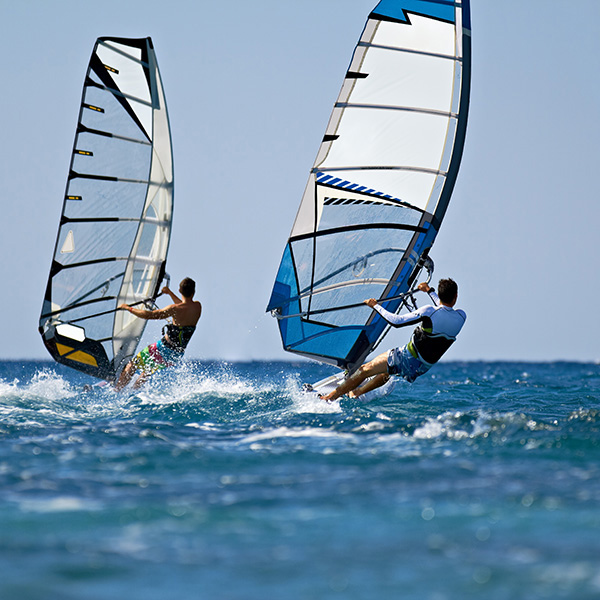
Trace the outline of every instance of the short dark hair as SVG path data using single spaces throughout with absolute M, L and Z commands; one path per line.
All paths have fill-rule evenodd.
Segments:
M 456 300 L 458 293 L 458 287 L 455 281 L 449 278 L 447 279 L 440 279 L 438 285 L 438 296 L 441 301 L 445 303 L 450 303 Z
M 196 285 L 194 280 L 186 276 L 181 282 L 179 288 L 180 293 L 187 298 L 191 298 L 195 293 L 195 289 Z

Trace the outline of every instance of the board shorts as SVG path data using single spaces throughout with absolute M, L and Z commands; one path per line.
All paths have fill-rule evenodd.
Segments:
M 176 364 L 183 356 L 183 351 L 170 348 L 162 339 L 152 344 L 151 344 L 139 352 L 134 358 L 132 362 L 136 369 L 147 375 L 150 375 L 158 371 Z
M 425 363 L 413 356 L 407 345 L 401 348 L 394 348 L 389 351 L 387 361 L 389 374 L 399 376 L 411 383 L 430 369 L 432 365 Z

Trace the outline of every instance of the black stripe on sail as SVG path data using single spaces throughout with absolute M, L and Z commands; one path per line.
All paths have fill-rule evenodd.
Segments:
M 116 176 L 100 175 L 84 173 L 79 173 L 71 170 L 69 174 L 69 180 L 77 178 L 96 180 L 116 182 L 135 183 L 148 185 L 150 183 L 149 181 L 115 177 Z
M 108 297 L 97 298 L 90 300 L 85 301 L 70 305 L 60 309 L 49 313 L 42 314 L 40 318 L 47 318 L 55 316 L 71 310 L 79 308 L 100 302 L 113 301 L 118 298 L 115 296 L 106 296 Z M 82 319 L 76 319 L 78 320 L 69 321 L 69 323 L 78 321 Z M 95 314 L 90 316 L 96 316 Z M 101 314 L 106 314 L 104 313 L 98 313 Z
M 424 233 L 426 230 L 421 227 L 404 224 L 382 223 L 373 223 L 369 224 L 363 224 L 334 228 L 303 234 L 296 236 L 290 237 L 289 241 L 294 242 L 329 235 L 333 235 L 347 232 L 374 229 L 391 229 L 412 231 L 420 233 Z
M 100 175 L 86 174 L 81 174 L 71 170 L 69 174 L 69 180 L 77 178 L 92 179 L 96 180 L 113 181 L 118 181 L 118 177 Z
M 367 73 L 362 73 L 358 72 L 348 71 L 346 75 L 347 80 L 348 79 L 364 79 L 368 77 L 370 75 Z
M 152 144 L 146 140 L 142 140 L 119 135 L 104 131 L 87 127 L 81 123 L 78 123 L 77 133 L 89 133 L 89 134 L 112 138 L 142 144 L 148 146 Z
M 341 136 L 337 135 L 334 135 L 326 134 L 323 139 L 323 143 L 331 142 L 336 140 Z
M 125 258 L 115 257 L 109 257 L 107 258 L 97 259 L 70 264 L 65 265 L 57 262 L 58 261 L 53 261 L 51 275 L 53 278 L 56 274 L 64 269 L 68 269 L 91 265 L 111 262 L 115 262 L 121 260 L 126 260 Z
M 113 134 L 106 132 L 94 129 L 89 128 L 84 125 L 80 123 L 79 122 L 77 129 L 77 133 L 88 133 L 98 135 L 105 137 L 113 137 Z
M 120 310 L 117 306 L 116 308 L 88 315 L 75 319 L 69 321 L 70 324 L 79 322 L 106 315 L 115 313 Z M 153 301 L 152 297 L 139 301 L 135 302 L 129 305 L 134 307 L 139 305 L 144 304 L 148 301 Z M 97 340 L 101 342 L 112 340 L 112 338 Z M 115 297 L 106 298 L 113 300 L 117 298 Z
M 373 203 L 379 203 L 384 200 L 388 203 L 397 205 L 422 213 L 426 212 L 424 210 L 410 204 L 409 203 L 387 195 L 383 195 L 355 187 L 342 187 L 338 185 L 327 182 L 319 181 L 318 186 L 328 188 L 338 191 L 345 190 L 349 193 L 355 193 L 367 197 L 373 197 Z M 312 172 L 324 172 L 317 169 Z M 436 171 L 434 174 L 439 175 L 440 173 Z M 339 169 L 342 170 L 353 170 L 352 169 Z
M 87 218 L 71 218 L 63 215 L 60 220 L 60 224 L 63 225 L 67 223 L 96 223 L 115 222 L 119 222 L 121 219 L 117 217 L 109 217 Z M 124 219 L 127 221 L 138 221 L 138 219 Z
M 104 67 L 110 72 L 115 74 L 119 74 L 119 72 L 118 70 L 114 68 L 109 66 L 109 65 L 104 64 Z
M 113 93 L 114 97 L 127 113 L 132 120 L 149 141 L 152 141 L 151 136 L 152 132 L 147 132 L 127 99 L 121 95 L 121 91 L 112 77 L 98 56 L 95 51 L 90 60 L 90 69 L 95 73 L 105 86 L 109 92 Z M 144 75 L 149 88 L 150 88 L 150 82 L 148 68 L 143 66 Z M 142 46 L 142 55 L 147 59 L 147 50 Z M 150 97 L 152 97 L 152 92 L 150 89 Z

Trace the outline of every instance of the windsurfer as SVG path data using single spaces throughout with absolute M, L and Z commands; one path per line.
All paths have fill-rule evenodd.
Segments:
M 195 293 L 195 281 L 189 278 L 184 278 L 181 282 L 179 288 L 181 299 L 166 286 L 162 289 L 162 293 L 170 296 L 173 303 L 165 308 L 154 310 L 139 309 L 125 304 L 120 304 L 119 309 L 128 311 L 137 317 L 148 320 L 154 320 L 172 318 L 172 323 L 166 324 L 163 330 L 164 334 L 161 339 L 140 351 L 127 365 L 123 370 L 114 388 L 119 391 L 129 383 L 138 370 L 140 375 L 133 386 L 138 387 L 144 383 L 148 377 L 157 371 L 173 365 L 181 358 L 194 332 L 202 311 L 201 303 L 192 299 Z
M 426 283 L 419 283 L 418 289 L 429 294 L 433 302 L 407 314 L 397 315 L 386 310 L 373 298 L 365 300 L 366 304 L 375 310 L 394 327 L 402 327 L 421 323 L 414 331 L 410 342 L 401 348 L 395 348 L 378 356 L 360 367 L 337 388 L 321 398 L 327 401 L 332 401 L 345 394 L 356 398 L 385 384 L 391 375 L 397 375 L 412 383 L 415 379 L 428 371 L 441 357 L 455 340 L 466 320 L 466 313 L 460 309 L 454 309 L 458 296 L 458 285 L 451 279 L 440 279 L 438 286 L 438 294 Z

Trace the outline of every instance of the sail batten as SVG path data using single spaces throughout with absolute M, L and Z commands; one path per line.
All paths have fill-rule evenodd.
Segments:
M 446 59 L 451 61 L 462 62 L 462 58 L 454 55 L 423 51 L 425 50 L 418 50 L 411 48 L 397 46 L 383 45 L 366 42 L 359 42 L 357 47 L 365 48 L 369 48 L 392 51 L 431 57 L 435 58 Z M 357 74 L 363 77 L 367 77 L 367 74 Z
M 267 309 L 276 316 L 285 350 L 351 370 L 365 359 L 388 329 L 385 321 L 362 302 L 371 296 L 386 302 L 387 310 L 398 311 L 403 305 L 403 296 L 414 284 L 432 246 L 451 197 L 464 146 L 469 98 L 470 64 L 470 28 L 469 3 L 440 0 L 381 0 L 369 15 L 350 62 L 309 177 L 284 253 Z
M 365 104 L 343 102 L 335 104 L 335 108 L 352 109 L 388 110 L 393 111 L 402 111 L 418 113 L 429 115 L 435 115 L 447 118 L 457 118 L 458 114 L 450 112 L 437 111 L 423 108 L 418 108 L 406 106 L 397 106 L 378 104 Z
M 161 80 L 151 39 L 103 38 L 96 41 L 85 77 L 78 121 L 52 265 L 41 314 L 39 327 L 45 346 L 56 361 L 99 378 L 113 381 L 134 353 L 146 323 L 116 309 L 122 303 L 134 304 L 155 299 L 165 272 L 173 210 L 173 160 L 168 117 Z

